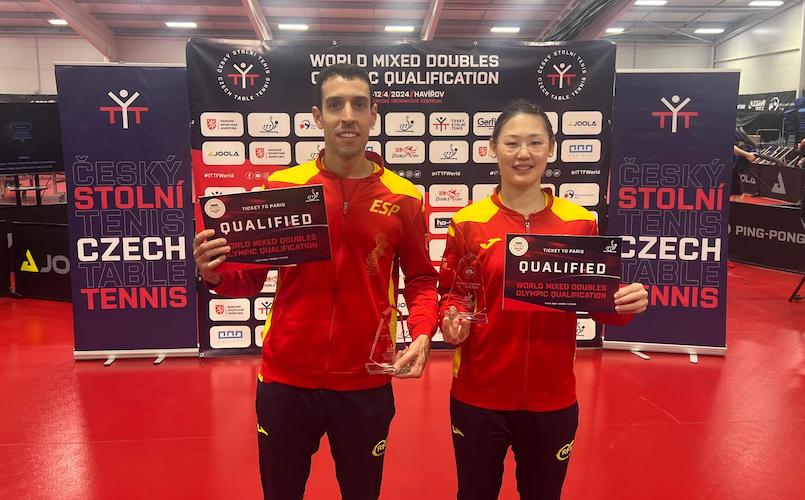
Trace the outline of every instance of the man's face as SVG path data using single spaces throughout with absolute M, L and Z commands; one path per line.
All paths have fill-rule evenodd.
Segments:
M 325 146 L 328 157 L 332 155 L 346 160 L 359 156 L 363 156 L 370 132 L 377 118 L 377 105 L 370 105 L 369 85 L 359 78 L 345 79 L 339 75 L 325 81 L 322 85 L 322 110 L 315 106 L 311 110 L 316 123 L 324 132 Z

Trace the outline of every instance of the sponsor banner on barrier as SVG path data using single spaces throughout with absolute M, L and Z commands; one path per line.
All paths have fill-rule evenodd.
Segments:
M 372 83 L 372 97 L 379 111 L 366 148 L 382 155 L 388 169 L 414 183 L 423 196 L 431 241 L 428 250 L 435 266 L 442 258 L 447 220 L 441 214 L 452 213 L 490 194 L 499 178 L 490 140 L 502 108 L 515 98 L 526 98 L 543 107 L 558 140 L 545 181 L 555 186 L 557 196 L 563 183 L 584 185 L 567 196 L 599 212 L 606 209 L 605 199 L 610 151 L 615 45 L 603 41 L 550 44 L 513 43 L 509 44 L 375 43 L 340 41 L 336 45 L 312 41 L 292 44 L 193 39 L 187 45 L 191 114 L 194 125 L 191 131 L 196 193 L 205 193 L 207 187 L 240 186 L 247 190 L 264 185 L 266 176 L 279 169 L 314 159 L 324 147 L 323 134 L 311 114 L 315 81 L 322 68 L 340 62 L 365 66 Z M 243 137 L 206 137 L 200 129 L 202 113 L 239 113 L 245 121 Z M 211 164 L 201 150 L 205 142 L 221 142 L 233 161 Z M 207 332 L 214 323 L 205 312 L 200 330 Z M 201 349 L 216 354 L 205 335 L 201 335 Z M 237 140 L 243 142 L 243 155 L 226 143 Z M 287 163 L 287 148 L 277 141 L 289 143 L 293 161 Z M 270 159 L 268 148 L 259 155 L 255 147 L 276 148 Z M 248 351 L 240 349 L 221 349 L 225 355 Z M 276 132 L 263 131 L 265 126 L 276 126 Z M 290 134 L 285 135 L 285 122 L 290 124 Z M 253 319 L 249 326 L 256 329 L 258 322 Z M 256 338 L 250 352 L 257 351 Z
M 9 225 L 12 237 L 12 268 L 15 277 L 14 284 L 14 291 L 23 297 L 67 301 L 71 301 L 70 274 L 71 268 L 69 254 L 67 226 L 62 224 L 26 223 L 14 222 Z
M 11 239 L 9 222 L 0 219 L 0 296 L 5 296 L 10 294 L 10 275 L 11 269 L 9 260 L 10 256 L 10 248 L 6 247 L 6 242 L 10 243 Z
M 624 327 L 607 327 L 605 340 L 646 344 L 665 344 L 722 348 L 726 347 L 727 234 L 737 92 L 739 73 L 730 71 L 679 71 L 646 73 L 634 72 L 618 73 L 614 123 L 617 129 L 613 146 L 612 201 L 609 208 L 609 234 L 623 235 L 623 269 L 625 282 L 641 282 L 649 292 L 649 309 Z
M 75 344 L 75 351 L 151 350 L 196 349 L 196 279 L 191 246 L 194 234 L 187 101 L 187 76 L 184 68 L 125 65 L 74 66 L 56 65 L 56 80 L 59 93 L 68 198 L 69 239 Z M 203 123 L 196 116 L 205 164 L 241 164 L 245 159 L 245 144 L 231 139 L 243 130 L 242 114 L 235 111 L 205 115 Z M 221 184 L 210 183 L 199 190 L 203 193 L 207 187 L 225 189 Z M 202 136 L 202 129 L 213 135 Z
M 768 206 L 752 203 L 730 202 L 729 256 L 734 259 L 773 268 L 805 273 L 805 214 L 801 208 L 793 206 Z
M 620 241 L 617 237 L 575 236 L 540 236 L 532 234 L 506 234 L 505 275 L 503 308 L 512 310 L 543 311 L 547 308 L 573 311 L 600 312 L 614 312 L 615 306 L 613 296 L 621 283 Z

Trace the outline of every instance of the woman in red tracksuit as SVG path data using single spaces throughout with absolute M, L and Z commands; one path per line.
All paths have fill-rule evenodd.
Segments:
M 498 499 L 507 449 L 511 446 L 515 456 L 518 491 L 523 499 L 559 499 L 578 422 L 573 364 L 575 356 L 576 316 L 571 312 L 528 312 L 501 310 L 506 233 L 596 235 L 597 226 L 594 216 L 587 210 L 540 188 L 540 181 L 556 143 L 548 117 L 540 108 L 519 99 L 507 106 L 497 120 L 489 148 L 498 161 L 501 184 L 491 196 L 462 209 L 452 219 L 440 272 L 442 328 L 445 339 L 457 346 L 454 359 L 450 409 L 452 434 L 457 467 L 459 500 Z M 488 323 L 471 324 L 455 313 L 462 300 L 450 293 L 459 259 L 470 253 L 478 258 Z M 634 314 L 644 312 L 648 296 L 642 285 L 633 283 L 615 293 L 616 314 L 593 315 L 594 320 L 624 324 Z

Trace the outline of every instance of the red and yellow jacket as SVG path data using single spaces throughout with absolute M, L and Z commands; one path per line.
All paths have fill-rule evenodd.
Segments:
M 356 390 L 376 387 L 389 383 L 389 377 L 368 374 L 365 368 L 382 312 L 397 302 L 399 270 L 401 266 L 405 279 L 404 294 L 409 311 L 408 326 L 413 338 L 423 335 L 432 336 L 436 329 L 437 317 L 436 273 L 426 250 L 426 227 L 421 193 L 408 181 L 385 169 L 381 157 L 373 152 L 365 156 L 375 164 L 374 174 L 362 179 L 343 179 L 323 168 L 324 149 L 316 160 L 276 172 L 268 178 L 268 188 L 322 184 L 324 189 L 333 260 L 280 268 L 276 295 L 263 332 L 263 359 L 259 380 L 267 382 L 274 381 L 305 388 L 322 388 L 336 390 Z M 215 291 L 226 296 L 254 296 L 262 289 L 268 268 L 225 273 Z
M 455 350 L 451 396 L 467 404 L 494 410 L 552 411 L 570 406 L 576 401 L 574 365 L 576 342 L 576 313 L 559 311 L 533 312 L 502 310 L 506 233 L 523 233 L 577 235 L 596 235 L 597 227 L 594 216 L 587 210 L 561 198 L 556 198 L 545 189 L 546 209 L 527 217 L 504 206 L 496 192 L 489 197 L 464 208 L 455 214 L 449 228 L 445 252 L 440 271 L 441 314 L 455 301 L 449 294 L 458 260 L 471 251 L 479 258 L 488 319 L 488 324 L 473 324 L 469 337 Z M 593 320 L 624 324 L 629 319 L 615 314 L 593 315 Z

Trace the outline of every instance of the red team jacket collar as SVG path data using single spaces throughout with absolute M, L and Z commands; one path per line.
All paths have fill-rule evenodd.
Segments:
M 384 166 L 384 162 L 381 156 L 375 152 L 365 151 L 365 158 L 369 160 L 379 167 L 368 177 L 380 178 L 383 174 L 385 169 Z M 336 175 L 326 169 L 322 161 L 325 155 L 326 149 L 321 149 L 316 159 L 316 165 L 322 175 L 336 177 Z
M 505 205 L 500 198 L 500 185 L 498 185 L 491 196 L 492 202 L 504 212 L 509 215 L 523 218 L 522 214 L 513 210 Z M 541 190 L 546 198 L 546 205 L 544 209 L 536 213 L 530 215 L 532 216 L 537 216 L 551 213 L 551 209 L 554 201 L 554 196 L 549 188 L 542 188 Z

